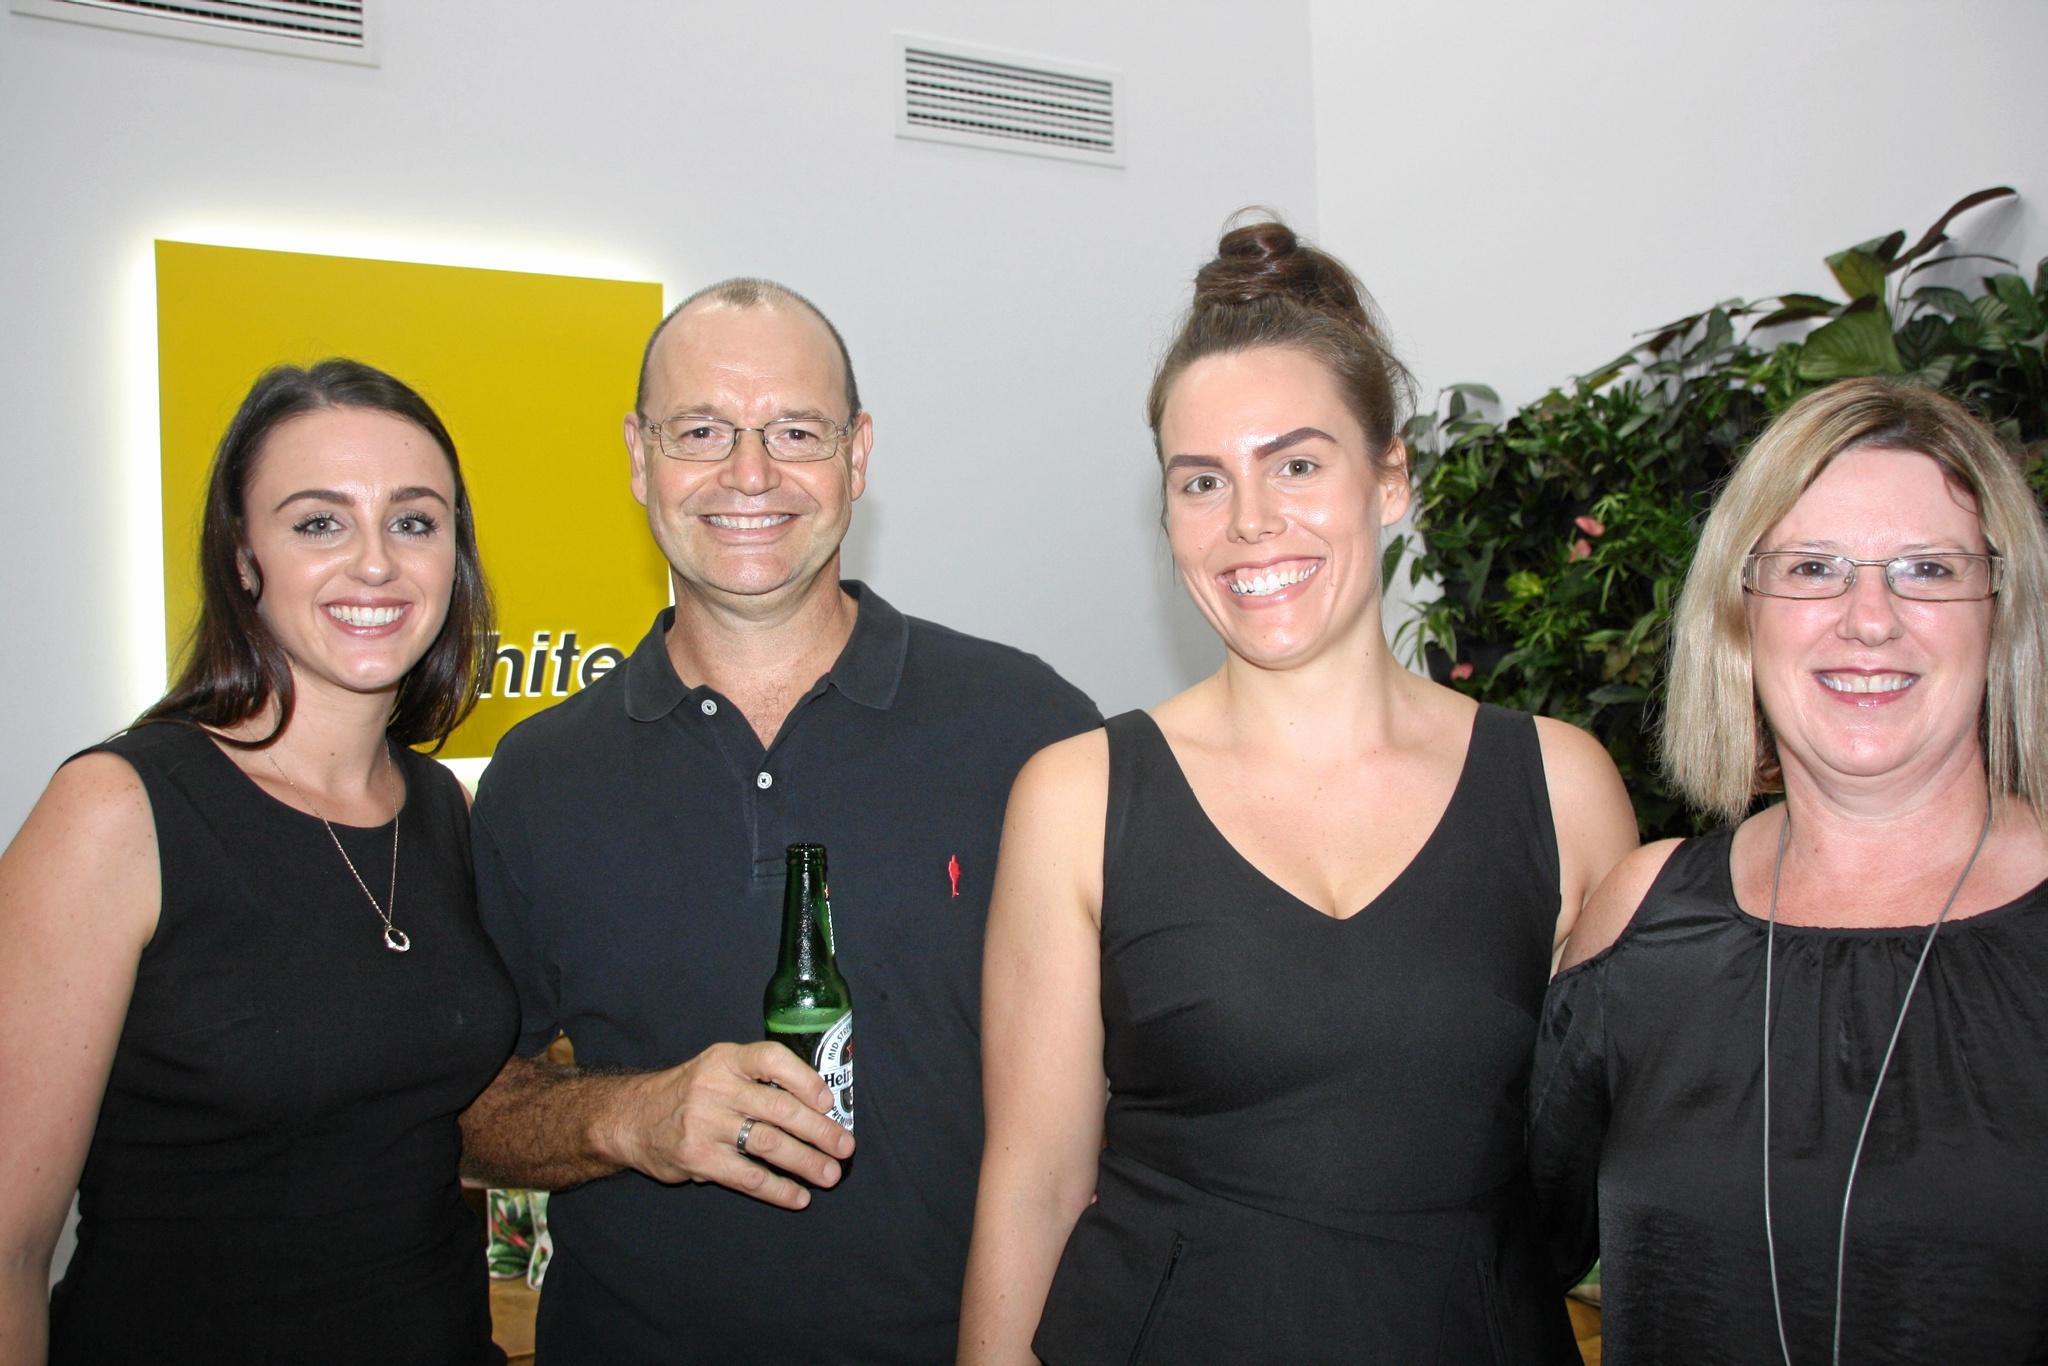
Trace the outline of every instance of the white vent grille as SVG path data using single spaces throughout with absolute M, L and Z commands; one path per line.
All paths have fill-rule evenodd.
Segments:
M 1119 119 L 1119 72 L 1105 67 L 1065 62 L 953 42 L 896 34 L 903 90 L 896 132 L 903 137 L 1118 166 L 1122 165 Z
M 371 65 L 377 64 L 371 39 L 370 8 L 377 0 L 9 0 L 15 13 L 222 45 Z

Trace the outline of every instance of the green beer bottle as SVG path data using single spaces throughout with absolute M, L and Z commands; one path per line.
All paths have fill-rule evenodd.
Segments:
M 849 987 L 837 968 L 826 876 L 826 849 L 819 844 L 788 845 L 781 943 L 777 965 L 764 994 L 765 1037 L 784 1044 L 818 1072 L 833 1092 L 834 1105 L 829 1117 L 851 1131 L 854 1125 L 852 1010 Z

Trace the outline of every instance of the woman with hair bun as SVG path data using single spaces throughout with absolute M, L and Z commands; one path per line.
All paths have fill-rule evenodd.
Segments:
M 475 914 L 464 794 L 451 773 L 411 747 L 442 742 L 478 698 L 491 616 L 470 505 L 451 438 L 426 401 L 396 378 L 352 360 L 268 370 L 248 393 L 217 449 L 202 513 L 199 622 L 179 681 L 128 730 L 62 765 L 0 862 L 0 1035 L 10 1051 L 0 1118 L 0 1360 L 9 1363 L 413 1363 L 449 1366 L 505 1361 L 491 1338 L 481 1227 L 460 1196 L 458 1115 L 502 1067 L 517 1034 L 516 994 Z M 53 1294 L 49 1264 L 75 1186 L 81 1213 L 76 1253 Z
M 1548 968 L 1585 895 L 1635 842 L 1634 820 L 1614 766 L 1597 743 L 1573 727 L 1485 706 L 1409 672 L 1390 654 L 1381 625 L 1380 538 L 1410 502 L 1399 402 L 1407 383 L 1358 284 L 1340 263 L 1269 220 L 1226 233 L 1152 385 L 1148 409 L 1163 481 L 1165 529 L 1179 577 L 1225 647 L 1220 671 L 1160 705 L 1040 752 L 1017 778 L 989 921 L 983 990 L 987 1134 L 961 1330 L 963 1362 L 1399 1361 L 1544 1363 L 1577 1359 L 1558 1287 L 1549 1274 L 1524 1172 L 1524 1090 Z

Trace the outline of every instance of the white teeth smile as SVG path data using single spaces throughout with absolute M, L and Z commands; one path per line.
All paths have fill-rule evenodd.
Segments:
M 369 607 L 335 604 L 327 607 L 329 615 L 349 626 L 365 628 L 387 625 L 398 620 L 404 611 L 404 607 Z
M 774 514 L 755 516 L 719 515 L 713 514 L 706 518 L 712 525 L 725 529 L 761 529 L 778 525 L 791 519 L 791 514 Z
M 1237 571 L 1228 584 L 1234 595 L 1260 597 L 1269 595 L 1281 589 L 1303 581 L 1315 574 L 1319 568 L 1319 563 L 1306 563 L 1291 567 L 1261 571 Z
M 1901 690 L 1912 685 L 1915 675 L 1899 673 L 1877 674 L 1836 674 L 1822 673 L 1818 676 L 1823 685 L 1831 690 L 1843 693 L 1866 694 Z

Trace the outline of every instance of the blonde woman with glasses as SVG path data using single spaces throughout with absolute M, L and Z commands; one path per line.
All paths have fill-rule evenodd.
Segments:
M 1663 748 L 1670 776 L 1698 806 L 1731 822 L 1720 834 L 1650 845 L 1619 864 L 1580 918 L 1547 1001 L 1532 1100 L 1532 1164 L 1556 1227 L 1561 1271 L 1602 1259 L 1605 1349 L 1615 1362 L 2019 1362 L 2048 1354 L 2048 759 L 2048 548 L 2037 503 L 1998 438 L 1960 405 L 1934 391 L 1857 379 L 1816 392 L 1782 414 L 1741 463 L 1709 518 L 1676 613 Z

